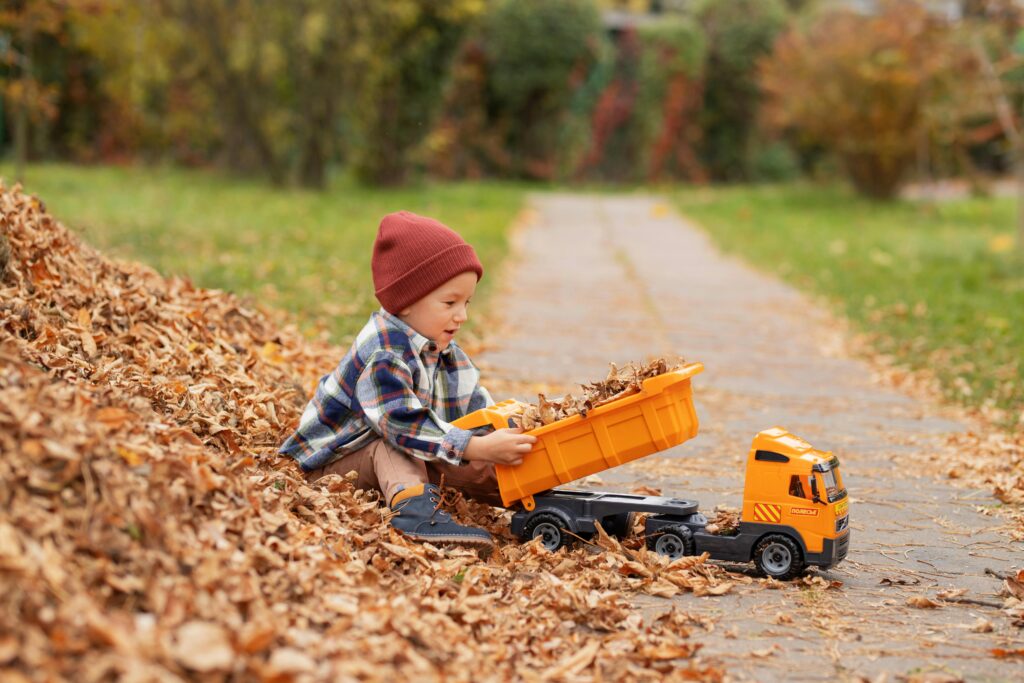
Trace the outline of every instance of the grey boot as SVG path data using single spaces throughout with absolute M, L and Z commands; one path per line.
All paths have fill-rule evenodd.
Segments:
M 481 529 L 462 525 L 454 522 L 449 514 L 440 508 L 441 495 L 438 487 L 432 484 L 421 484 L 401 490 L 393 498 L 390 506 L 395 515 L 390 521 L 392 526 L 414 540 L 442 543 L 457 543 L 478 546 L 493 546 L 494 542 L 489 533 Z

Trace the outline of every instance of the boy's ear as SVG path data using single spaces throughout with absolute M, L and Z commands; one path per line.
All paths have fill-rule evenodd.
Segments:
M 412 307 L 408 307 L 398 312 L 397 317 L 401 318 L 407 316 L 410 312 Z

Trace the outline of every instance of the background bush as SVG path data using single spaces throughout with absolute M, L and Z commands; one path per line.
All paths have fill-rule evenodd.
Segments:
M 770 52 L 776 37 L 785 27 L 788 17 L 786 6 L 779 0 L 708 0 L 697 10 L 697 18 L 706 37 L 708 48 L 705 69 L 705 88 L 701 122 L 702 132 L 701 157 L 713 180 L 744 180 L 753 177 L 751 163 L 761 96 L 756 67 L 758 61 Z
M 912 1 L 887 3 L 880 15 L 866 16 L 847 11 L 829 11 L 806 27 L 793 26 L 777 43 L 762 72 L 762 85 L 771 97 L 765 117 L 777 130 L 791 133 L 803 144 L 819 145 L 835 154 L 857 190 L 874 198 L 891 198 L 898 190 L 924 141 L 944 127 L 957 125 L 958 111 L 949 107 L 970 98 L 964 91 L 971 83 L 970 60 L 954 39 L 948 25 Z
M 604 40 L 599 12 L 593 2 L 586 0 L 498 0 L 490 4 L 456 61 L 440 125 L 431 142 L 435 169 L 449 177 L 489 173 L 518 178 L 552 179 L 557 173 L 574 97 L 600 58 Z
M 702 73 L 705 55 L 705 43 L 699 28 L 687 18 L 669 17 L 620 32 L 616 43 L 614 55 L 591 115 L 589 149 L 577 166 L 576 176 L 618 181 L 640 181 L 669 177 L 703 180 L 703 170 L 696 156 L 695 146 L 699 137 L 698 117 L 703 95 Z
M 997 172 L 1010 169 L 1012 153 L 1005 125 L 995 114 L 993 91 L 1003 90 L 1014 112 L 1024 100 L 1022 13 L 1011 0 L 964 3 L 965 18 L 953 22 L 911 0 L 878 3 L 877 15 L 837 11 L 838 4 L 792 0 L 696 0 L 690 3 L 625 0 L 297 0 L 285 4 L 258 0 L 93 0 L 17 0 L 0 6 L 0 151 L 24 157 L 114 162 L 142 161 L 219 167 L 284 183 L 323 189 L 332 170 L 350 171 L 370 185 L 401 184 L 425 170 L 444 178 L 482 177 L 639 182 L 650 180 L 778 180 L 822 169 L 843 168 L 860 191 L 875 197 L 891 197 L 916 162 L 919 174 L 976 174 L 975 166 Z M 998 72 L 998 84 L 978 77 L 978 42 Z M 607 14 L 615 7 L 649 12 Z

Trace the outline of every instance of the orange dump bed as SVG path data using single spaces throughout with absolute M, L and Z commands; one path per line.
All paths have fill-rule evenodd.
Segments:
M 526 509 L 533 510 L 533 494 L 591 475 L 682 443 L 698 434 L 698 422 L 692 398 L 691 378 L 704 369 L 701 363 L 690 363 L 677 370 L 645 380 L 639 393 L 612 402 L 590 411 L 586 417 L 578 415 L 526 432 L 539 439 L 519 466 L 496 465 L 497 477 L 503 502 L 507 507 L 521 500 Z M 452 423 L 457 427 L 471 429 L 490 425 L 496 428 L 509 427 L 508 417 L 518 411 L 519 402 L 508 400 L 470 414 Z

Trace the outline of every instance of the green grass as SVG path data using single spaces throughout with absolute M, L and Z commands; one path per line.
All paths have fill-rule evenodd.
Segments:
M 876 348 L 908 367 L 934 371 L 949 397 L 966 404 L 1006 409 L 1006 425 L 1020 424 L 1024 407 L 1024 260 L 1014 248 L 1015 202 L 1008 198 L 980 198 L 931 204 L 911 202 L 872 203 L 839 188 L 801 185 L 684 190 L 673 195 L 681 211 L 703 224 L 720 247 L 745 258 L 755 266 L 778 275 L 806 291 L 828 298 L 839 312 L 874 337 Z
M 341 180 L 322 193 L 269 187 L 265 183 L 228 177 L 214 172 L 151 168 L 87 167 L 48 163 L 28 168 L 24 189 L 40 197 L 51 214 L 109 255 L 146 262 L 165 274 L 185 275 L 202 287 L 222 289 L 249 296 L 262 305 L 291 312 L 307 332 L 326 331 L 334 342 L 346 344 L 378 305 L 374 298 L 369 262 L 379 220 L 387 212 L 405 209 L 437 218 L 460 232 L 476 248 L 486 273 L 474 304 L 485 305 L 501 261 L 507 251 L 507 229 L 523 202 L 525 186 L 490 183 L 454 183 L 389 190 L 367 188 Z M 0 165 L 0 175 L 11 185 L 11 165 Z

